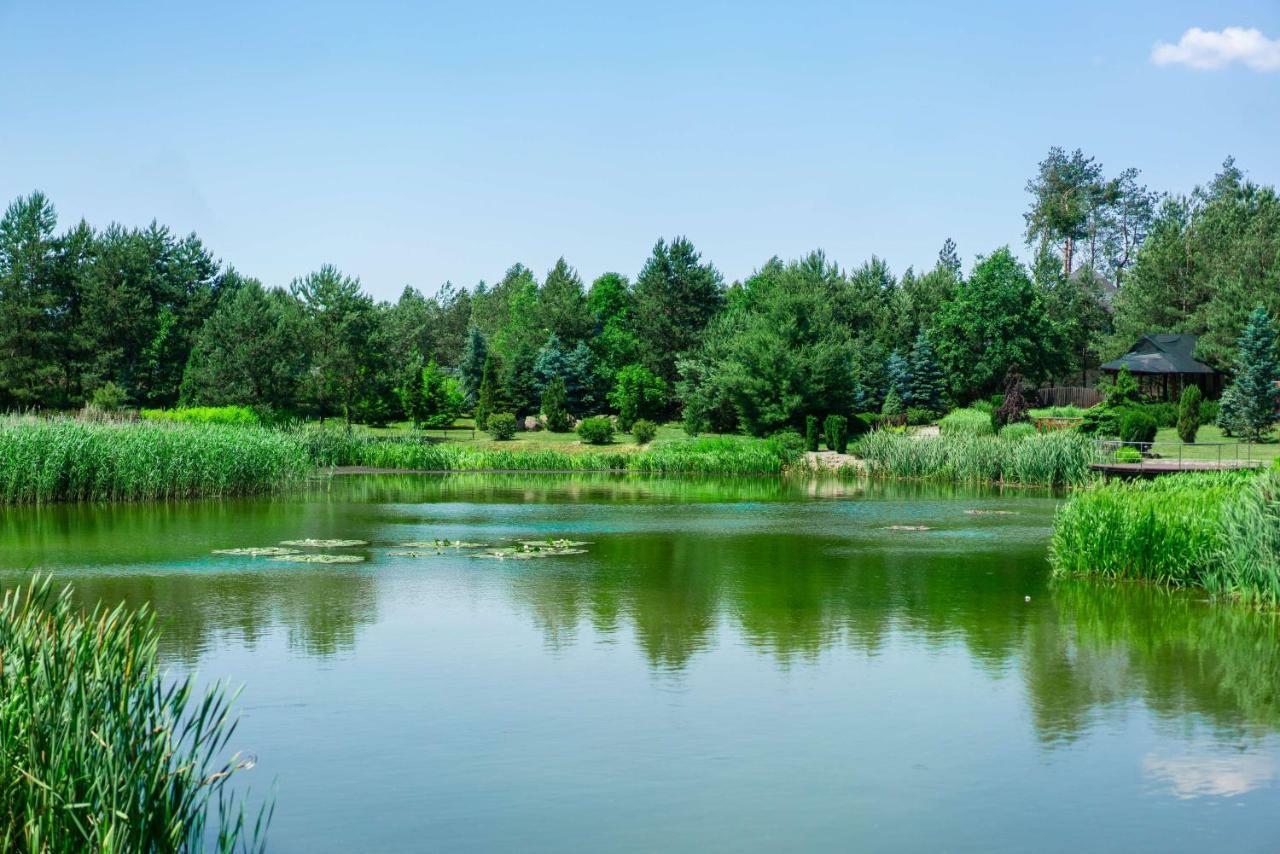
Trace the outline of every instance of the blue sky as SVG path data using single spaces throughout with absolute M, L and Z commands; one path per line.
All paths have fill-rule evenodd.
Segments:
M 732 280 L 774 256 L 793 257 L 819 246 L 845 266 L 879 254 L 896 270 L 930 265 L 943 238 L 954 237 L 966 262 L 1007 242 L 1020 251 L 1024 184 L 1050 145 L 1084 148 L 1113 172 L 1136 165 L 1152 188 L 1185 191 L 1210 177 L 1228 153 L 1258 182 L 1280 183 L 1280 41 L 1280 5 L 1274 1 L 1027 3 L 596 3 L 50 2 L 0 1 L 0 198 L 42 189 L 53 198 L 64 224 L 84 216 L 95 224 L 160 222 L 199 234 L 217 255 L 268 284 L 281 284 L 328 261 L 360 277 L 371 293 L 390 299 L 407 283 L 432 293 L 445 279 L 470 286 L 521 260 L 541 274 L 562 254 L 588 279 L 610 268 L 634 276 L 657 237 L 685 234 Z M 1228 26 L 1261 33 L 1232 39 Z

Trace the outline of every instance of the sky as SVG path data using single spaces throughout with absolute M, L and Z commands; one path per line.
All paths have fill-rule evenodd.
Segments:
M 1051 145 L 1084 149 L 1111 174 L 1136 166 L 1152 189 L 1186 192 L 1211 178 L 1228 154 L 1258 183 L 1280 184 L 1280 2 L 1274 0 L 1042 3 L 814 2 L 360 2 L 0 2 L 0 200 L 42 189 L 57 206 L 61 223 L 145 225 L 154 219 L 183 234 L 194 231 L 218 257 L 269 285 L 281 285 L 328 262 L 357 277 L 373 295 L 392 300 L 407 283 L 431 294 L 446 280 L 465 286 L 498 279 L 517 260 L 542 275 L 562 254 L 588 281 L 608 270 L 635 276 L 658 238 L 683 234 L 731 280 L 748 275 L 772 256 L 796 257 L 818 247 L 846 267 L 879 255 L 895 270 L 930 268 L 944 239 L 954 238 L 966 263 L 1007 243 L 1021 253 L 1025 184 Z

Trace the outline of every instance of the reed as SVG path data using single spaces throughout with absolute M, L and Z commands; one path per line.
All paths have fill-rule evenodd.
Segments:
M 1012 438 L 991 435 L 953 434 L 936 437 L 918 437 L 890 431 L 875 431 L 863 437 L 852 450 L 864 460 L 868 472 L 875 476 L 927 479 L 972 483 L 990 482 L 1020 485 L 1071 486 L 1085 483 L 1090 477 L 1089 463 L 1094 452 L 1093 443 L 1087 438 L 1071 432 L 1059 432 Z
M 69 419 L 42 420 L 27 416 L 0 416 L 0 503 L 36 503 L 62 501 L 137 500 L 208 497 L 271 492 L 297 483 L 312 468 L 304 445 L 290 434 L 263 428 L 194 424 L 89 422 Z
M 1258 607 L 1280 608 L 1280 470 L 1273 468 L 1253 479 L 1250 485 L 1224 507 L 1222 515 L 1223 541 L 1218 560 L 1211 564 L 1204 575 L 1204 586 L 1216 594 L 1233 598 Z
M 939 422 L 939 432 L 945 436 L 975 436 L 992 435 L 995 431 L 990 412 L 974 408 L 955 409 L 942 418 Z
M 184 407 L 173 409 L 143 409 L 139 411 L 139 417 L 144 420 L 205 424 L 218 424 L 238 426 L 253 426 L 261 423 L 261 417 L 255 409 L 247 406 L 228 405 L 215 407 Z
M 40 852 L 244 850 L 259 847 L 271 816 L 265 807 L 252 824 L 246 820 L 243 800 L 229 788 L 233 776 L 253 763 L 225 753 L 237 726 L 231 715 L 232 697 L 220 686 L 198 694 L 190 677 L 173 681 L 158 666 L 156 621 L 151 610 L 96 607 L 87 614 L 73 606 L 68 589 L 55 596 L 47 577 L 5 594 L 0 614 L 0 850 Z

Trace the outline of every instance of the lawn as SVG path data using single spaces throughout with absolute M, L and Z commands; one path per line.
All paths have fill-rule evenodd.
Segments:
M 1215 425 L 1205 425 L 1198 430 L 1196 445 L 1184 445 L 1181 449 L 1182 459 L 1218 460 L 1220 454 L 1222 460 L 1247 459 L 1257 459 L 1269 462 L 1280 456 L 1280 443 L 1273 437 L 1265 442 L 1250 445 L 1236 438 L 1223 436 L 1221 429 Z M 1176 446 L 1180 441 L 1175 428 L 1164 428 L 1158 431 L 1153 451 L 1165 457 L 1176 458 L 1180 452 Z

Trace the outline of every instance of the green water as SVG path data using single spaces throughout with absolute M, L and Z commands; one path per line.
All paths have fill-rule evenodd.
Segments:
M 1280 626 L 1278 619 L 1145 588 L 1050 583 L 1045 558 L 1054 496 L 897 485 L 461 475 L 337 477 L 296 498 L 261 501 L 0 510 L 0 580 L 11 585 L 38 567 L 74 582 L 81 598 L 153 603 L 165 622 L 164 653 L 173 666 L 244 684 L 235 748 L 256 752 L 260 764 L 244 778 L 258 792 L 277 786 L 272 851 L 774 851 L 778 850 L 1123 851 L 1276 850 L 1280 843 Z M 386 553 L 402 542 L 440 537 L 493 543 L 551 536 L 590 541 L 588 554 L 503 563 L 455 555 L 409 558 Z M 323 566 L 211 555 L 211 550 L 307 537 L 368 539 L 362 564 Z

